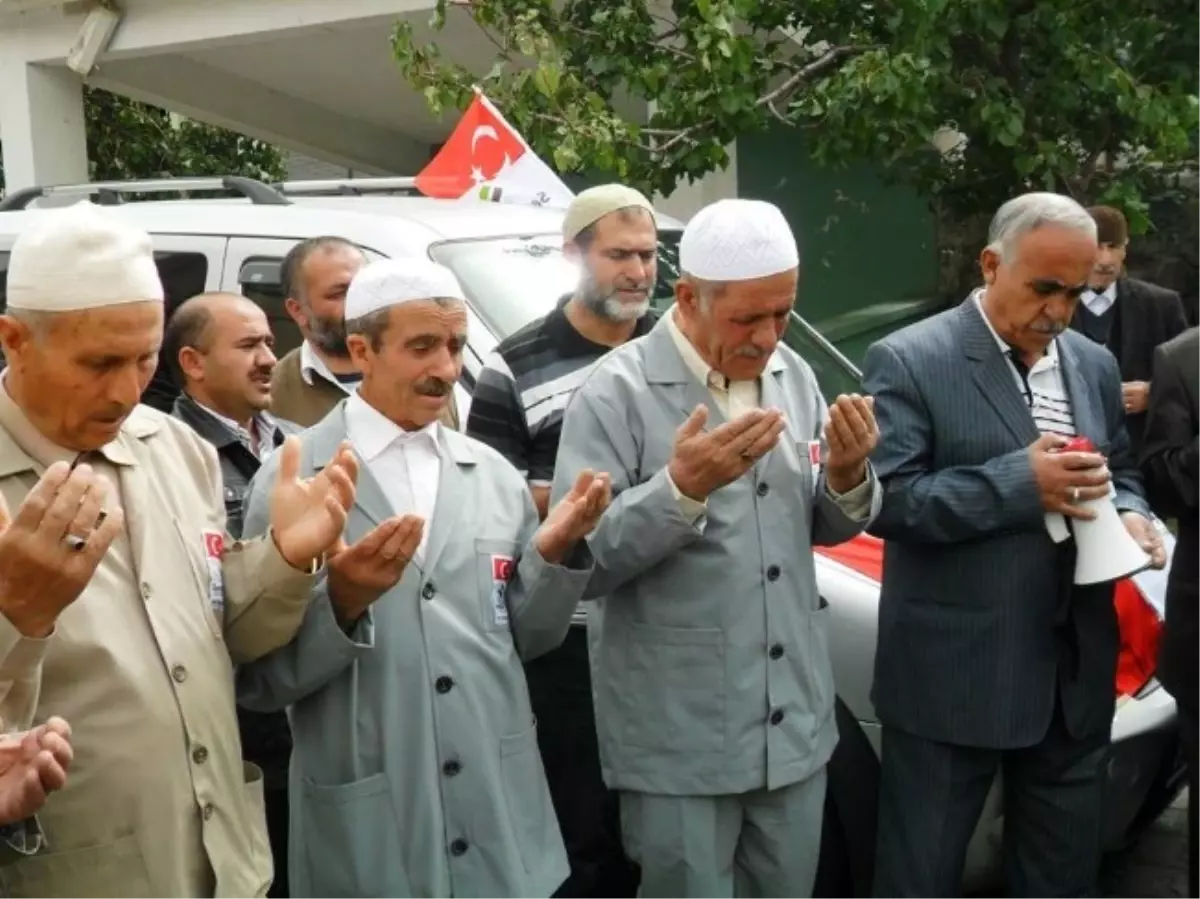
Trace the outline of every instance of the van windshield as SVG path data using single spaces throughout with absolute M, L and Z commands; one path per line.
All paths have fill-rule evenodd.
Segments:
M 563 256 L 560 235 L 540 235 L 443 242 L 430 248 L 434 260 L 454 270 L 476 311 L 500 341 L 534 320 L 547 314 L 562 297 L 573 291 L 578 281 L 578 267 Z M 811 365 L 826 399 L 859 390 L 859 372 L 811 326 L 795 313 L 783 340 Z M 660 231 L 658 275 L 652 302 L 660 312 L 670 307 L 674 296 L 674 283 L 679 278 L 678 257 L 680 231 Z

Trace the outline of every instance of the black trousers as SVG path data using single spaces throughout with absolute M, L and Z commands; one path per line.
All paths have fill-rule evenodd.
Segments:
M 264 799 L 268 837 L 274 865 L 274 881 L 267 895 L 272 899 L 283 899 L 289 895 L 288 875 L 288 828 L 289 824 L 288 773 L 292 743 L 289 723 L 285 712 L 255 713 L 238 707 L 237 714 L 240 735 L 246 759 L 260 767 L 264 773 Z
M 885 725 L 882 732 L 881 778 L 874 896 L 913 896 L 936 897 L 961 895 L 966 851 L 997 773 L 1002 773 L 1004 812 L 1003 866 L 1010 896 L 1095 896 L 1102 849 L 1103 771 L 1110 736 L 1106 730 L 1087 742 L 1076 739 L 1067 732 L 1057 708 L 1047 734 L 1038 745 L 1018 750 L 991 750 L 936 742 Z
M 635 897 L 639 879 L 636 868 L 627 858 L 621 843 L 617 794 L 607 790 L 601 777 L 591 689 L 586 629 L 572 626 L 563 646 L 527 664 L 525 669 L 534 713 L 537 717 L 539 746 L 554 806 L 570 862 L 571 874 L 555 895 L 559 897 Z
M 1197 828 L 1198 814 L 1200 807 L 1200 785 L 1198 777 L 1198 749 L 1200 738 L 1198 717 L 1196 708 L 1186 708 L 1181 704 L 1177 704 L 1177 710 L 1180 733 L 1188 769 L 1189 794 L 1188 799 L 1188 839 L 1189 897 L 1200 897 L 1200 878 L 1198 878 L 1197 849 L 1198 832 Z

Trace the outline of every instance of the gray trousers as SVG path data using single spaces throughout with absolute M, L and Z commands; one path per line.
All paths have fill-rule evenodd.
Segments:
M 811 897 L 819 858 L 826 780 L 824 768 L 807 780 L 775 790 L 761 789 L 742 794 L 707 796 L 679 796 L 630 792 L 620 793 L 620 815 L 626 853 L 641 866 L 640 897 Z

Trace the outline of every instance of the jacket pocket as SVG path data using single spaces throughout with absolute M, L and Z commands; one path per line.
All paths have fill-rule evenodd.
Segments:
M 243 761 L 243 793 L 247 811 L 244 819 L 248 828 L 248 852 L 251 860 L 246 879 L 259 882 L 252 887 L 254 896 L 265 895 L 271 881 L 269 872 L 273 871 L 273 861 L 267 836 L 263 770 L 253 763 Z M 276 879 L 282 872 L 275 872 Z
M 550 801 L 540 757 L 536 725 L 521 733 L 500 738 L 500 766 L 506 807 L 515 844 L 527 873 L 537 875 L 538 867 L 545 861 L 547 847 L 558 839 L 556 819 Z
M 7 896 L 85 895 L 95 897 L 148 897 L 159 894 L 151 885 L 137 834 L 129 834 L 109 843 L 59 852 L 50 851 L 31 857 L 23 858 L 1 869 L 0 876 Z
M 796 650 L 786 653 L 790 660 L 794 695 L 784 695 L 786 714 L 798 716 L 797 730 L 802 738 L 809 739 L 818 734 L 833 712 L 834 692 L 833 674 L 829 650 L 830 607 L 823 602 L 819 609 L 802 611 Z
M 193 575 L 196 599 L 200 604 L 202 613 L 209 629 L 216 637 L 223 638 L 223 621 L 224 589 L 223 576 L 219 584 L 213 584 L 205 547 L 205 533 L 200 529 L 189 537 L 184 527 L 177 518 L 172 518 L 174 529 Z M 220 610 L 213 607 L 219 596 Z
M 514 577 L 519 547 L 514 541 L 490 539 L 476 539 L 475 544 L 478 591 L 483 629 L 488 632 L 510 632 L 510 614 L 507 595 L 509 581 Z
M 725 744 L 725 652 L 723 631 L 715 628 L 680 628 L 631 623 L 626 648 L 625 694 L 617 698 L 618 705 L 626 710 L 624 740 L 631 745 L 673 752 L 682 751 L 721 752 Z
M 302 863 L 307 869 L 308 888 L 304 895 L 339 897 L 359 896 L 366 897 L 411 896 L 412 891 L 402 865 L 403 850 L 388 777 L 382 772 L 361 780 L 328 786 L 302 780 L 301 837 L 293 851 L 302 854 Z

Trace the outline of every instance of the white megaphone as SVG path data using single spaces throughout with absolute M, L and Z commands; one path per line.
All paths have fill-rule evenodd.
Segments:
M 1082 503 L 1080 507 L 1092 510 L 1096 516 L 1091 519 L 1073 519 L 1069 531 L 1063 515 L 1052 513 L 1046 516 L 1047 527 L 1055 542 L 1062 542 L 1073 532 L 1077 547 L 1074 583 L 1078 585 L 1088 585 L 1119 580 L 1150 568 L 1152 560 L 1125 528 L 1114 503 L 1115 491 L 1110 484 L 1109 492 L 1106 496 Z M 1089 452 L 1094 451 L 1089 440 L 1077 438 L 1068 448 L 1073 451 Z

